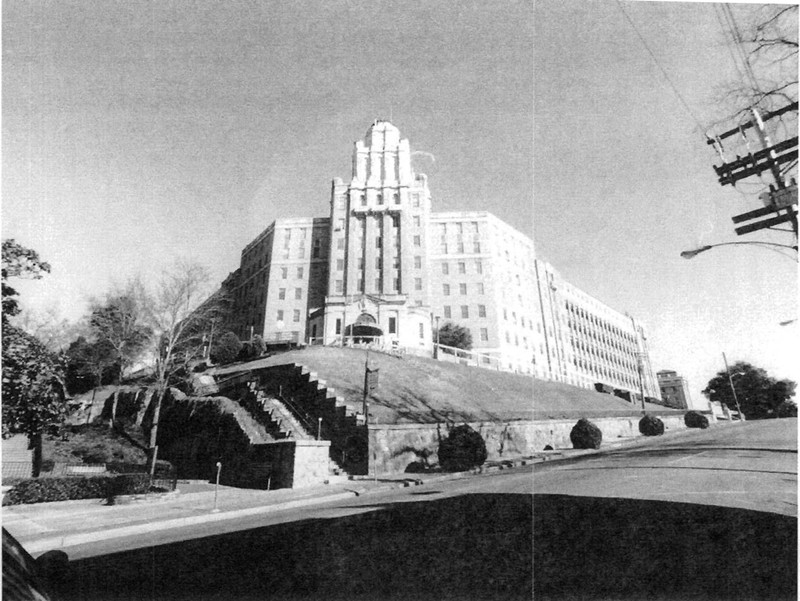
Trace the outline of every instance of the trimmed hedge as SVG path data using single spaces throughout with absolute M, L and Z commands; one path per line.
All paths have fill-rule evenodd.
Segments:
M 581 418 L 572 429 L 570 433 L 570 439 L 574 449 L 599 449 L 602 442 L 602 431 L 594 424 L 585 418 Z
M 126 474 L 88 477 L 45 477 L 25 480 L 19 483 L 7 492 L 1 505 L 13 505 L 84 499 L 107 498 L 111 499 L 117 495 L 140 494 L 150 492 L 150 481 L 149 474 Z
M 441 440 L 438 452 L 439 464 L 442 469 L 449 472 L 465 471 L 482 465 L 486 460 L 488 455 L 482 435 L 468 425 L 464 424 L 453 428 L 446 439 Z
M 646 436 L 656 436 L 664 434 L 664 425 L 663 421 L 656 417 L 651 415 L 645 415 L 639 422 L 639 429 L 640 433 Z
M 709 427 L 709 422 L 706 416 L 696 411 L 690 411 L 685 414 L 684 418 L 684 422 L 687 428 L 696 428 L 705 429 Z

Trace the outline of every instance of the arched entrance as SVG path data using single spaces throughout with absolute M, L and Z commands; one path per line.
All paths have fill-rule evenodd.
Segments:
M 365 311 L 356 319 L 355 323 L 348 325 L 345 329 L 345 336 L 355 343 L 366 343 L 377 342 L 377 339 L 383 336 L 383 330 L 378 326 L 376 318 Z

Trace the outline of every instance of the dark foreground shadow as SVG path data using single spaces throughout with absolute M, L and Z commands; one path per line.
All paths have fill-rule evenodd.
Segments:
M 717 601 L 797 599 L 797 519 L 764 512 L 671 502 L 551 495 L 534 495 L 534 593 L 537 601 L 601 599 L 628 600 L 713 600 Z
M 174 599 L 191 600 L 264 599 L 412 599 L 532 599 L 532 495 L 484 494 L 437 500 L 382 505 L 376 511 L 338 518 L 307 520 L 70 562 L 70 578 L 62 584 L 58 599 L 71 600 Z

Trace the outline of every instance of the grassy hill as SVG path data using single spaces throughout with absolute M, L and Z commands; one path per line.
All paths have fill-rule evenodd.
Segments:
M 369 354 L 371 368 L 379 367 L 379 387 L 369 395 L 370 412 L 381 423 L 407 423 L 414 422 L 522 420 L 605 415 L 639 415 L 638 411 L 622 399 L 584 389 L 541 381 L 526 376 L 442 362 L 427 358 L 409 356 L 397 357 L 372 350 Z M 278 354 L 246 363 L 212 369 L 209 373 L 219 376 L 253 368 L 292 363 L 304 365 L 314 372 L 353 408 L 361 408 L 366 350 L 315 346 Z

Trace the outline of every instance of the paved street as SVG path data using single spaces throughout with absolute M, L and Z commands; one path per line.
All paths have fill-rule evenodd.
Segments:
M 558 494 L 674 501 L 765 511 L 797 517 L 797 421 L 792 419 L 749 422 L 704 430 L 687 430 L 668 436 L 643 440 L 613 451 L 582 457 L 578 460 L 538 464 L 535 470 L 535 493 L 540 494 Z
M 786 419 L 744 423 L 698 431 L 691 430 L 639 442 L 614 450 L 536 466 L 534 473 L 534 551 L 535 591 L 537 600 L 574 599 L 713 599 L 721 601 L 767 599 L 797 599 L 797 419 Z
M 320 504 L 163 530 L 155 519 L 152 532 L 64 547 L 70 557 L 71 575 L 59 584 L 64 599 L 259 599 L 263 598 L 392 599 L 446 599 L 491 598 L 530 599 L 532 552 L 531 494 L 532 473 L 531 466 L 461 479 L 427 478 L 423 485 L 370 492 L 361 496 L 323 500 Z M 84 525 L 92 521 L 84 514 Z

